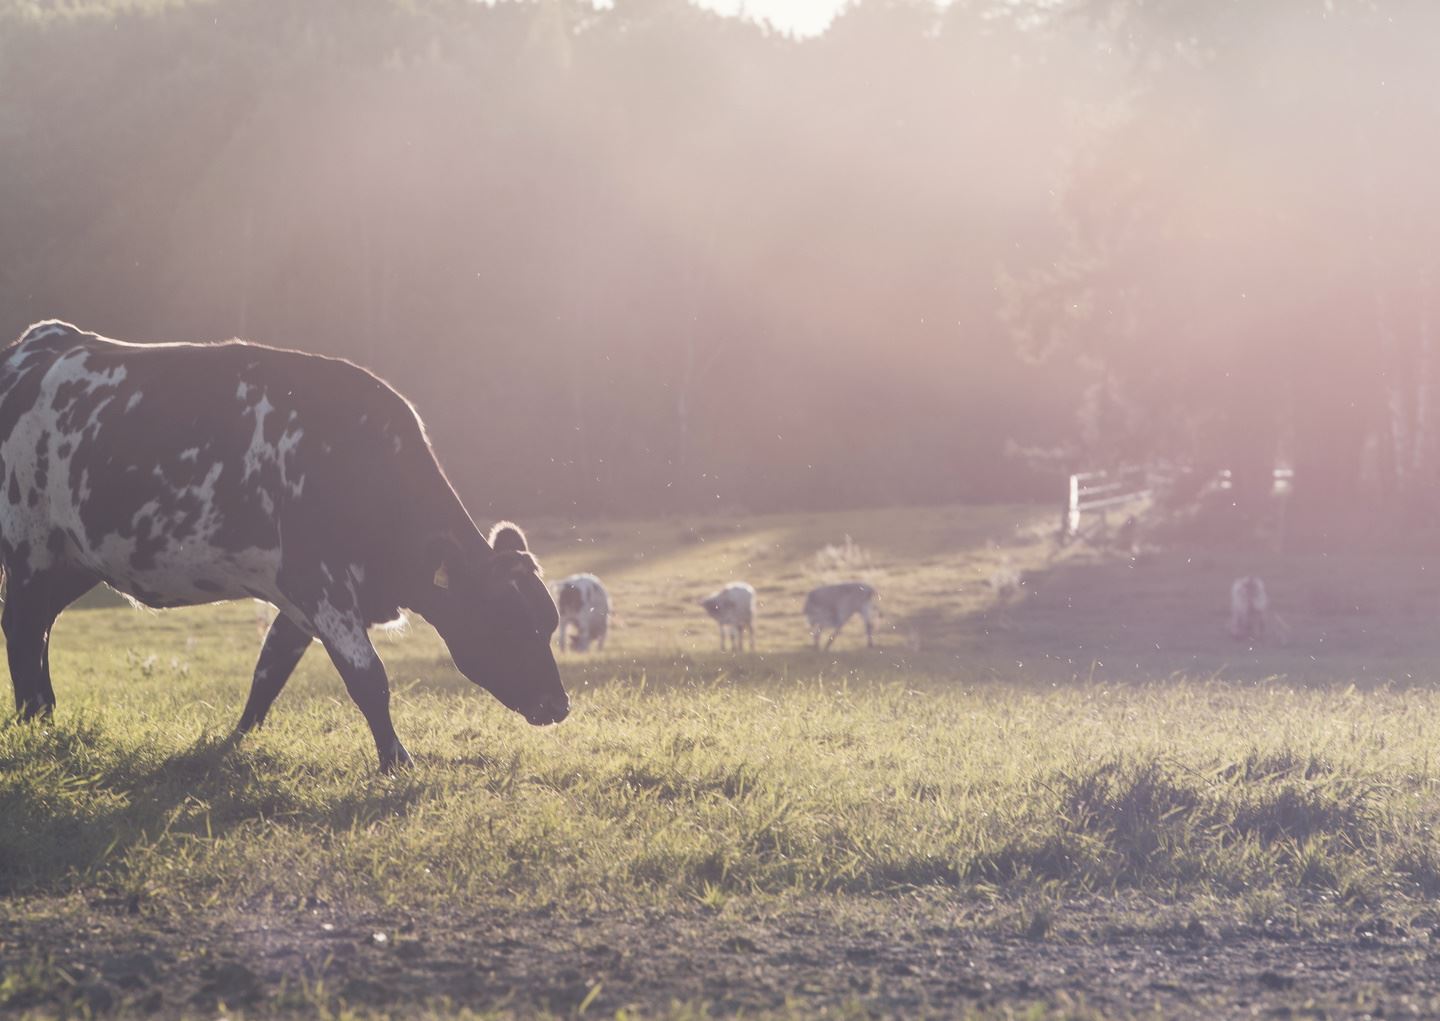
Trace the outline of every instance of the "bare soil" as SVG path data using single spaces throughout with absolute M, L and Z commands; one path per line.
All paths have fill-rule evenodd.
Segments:
M 1432 1017 L 1440 1013 L 1440 926 L 1373 921 L 1342 926 L 1216 925 L 1177 910 L 1096 901 L 1061 906 L 1043 934 L 1021 935 L 1012 914 L 882 900 L 835 902 L 774 911 L 640 910 L 629 912 L 497 911 L 439 919 L 345 914 L 322 905 L 291 912 L 231 913 L 221 918 L 158 918 L 123 900 L 84 902 L 77 898 L 62 911 L 29 912 L 21 901 L 0 910 L 0 970 L 7 978 L 0 1014 L 211 1016 L 222 1007 L 249 1015 L 309 1014 L 341 1006 L 404 1016 L 421 1007 L 533 1014 L 612 1016 L 622 1008 L 645 1016 L 669 1011 L 676 1004 L 705 1005 L 713 1015 L 815 1014 L 830 1010 L 896 1017 L 941 1016 L 1041 1006 L 1065 1017 Z

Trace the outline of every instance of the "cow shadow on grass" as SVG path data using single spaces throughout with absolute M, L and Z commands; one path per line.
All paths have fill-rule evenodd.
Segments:
M 422 797 L 425 786 L 413 773 L 379 776 L 313 797 L 312 788 L 336 770 L 289 757 L 283 761 L 260 746 L 228 734 L 206 734 L 168 755 L 121 745 L 92 719 L 63 718 L 44 725 L 11 721 L 0 725 L 0 896 L 29 892 L 52 892 L 85 883 L 123 891 L 127 864 L 148 850 L 181 840 L 215 840 L 260 820 L 296 820 L 342 832 L 377 819 L 407 813 Z

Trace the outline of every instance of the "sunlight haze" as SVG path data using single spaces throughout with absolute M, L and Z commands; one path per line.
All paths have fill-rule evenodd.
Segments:
M 696 6 L 729 16 L 737 16 L 768 25 L 783 33 L 800 37 L 814 36 L 824 32 L 835 18 L 847 5 L 845 0 L 696 0 Z

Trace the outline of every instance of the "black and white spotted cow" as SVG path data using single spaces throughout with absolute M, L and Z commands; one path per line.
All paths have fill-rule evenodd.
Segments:
M 611 607 L 608 593 L 599 578 L 592 574 L 584 573 L 565 577 L 556 583 L 556 598 L 560 620 L 556 644 L 564 651 L 569 635 L 569 650 L 580 652 L 587 652 L 593 642 L 603 650 L 607 634 Z
M 64 607 L 101 582 L 152 608 L 251 597 L 279 608 L 263 645 L 239 731 L 258 727 L 312 639 L 320 639 L 372 730 L 383 769 L 410 760 L 391 723 L 387 676 L 365 629 L 413 609 L 439 630 L 459 670 L 537 726 L 562 720 L 570 707 L 549 644 L 558 614 L 519 528 L 502 522 L 487 537 L 478 530 L 440 468 L 413 407 L 383 381 L 349 362 L 236 341 L 207 344 L 132 344 L 109 340 L 54 320 L 36 324 L 0 355 L 0 553 L 7 585 L 2 622 L 17 708 L 22 718 L 49 715 L 55 703 L 47 656 L 51 625 Z

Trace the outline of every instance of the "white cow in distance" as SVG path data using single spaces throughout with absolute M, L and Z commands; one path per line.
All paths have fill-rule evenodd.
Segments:
M 584 573 L 565 577 L 556 582 L 554 588 L 559 617 L 557 641 L 561 651 L 566 650 L 567 633 L 571 631 L 569 651 L 586 652 L 593 642 L 602 650 L 608 630 L 608 621 L 611 609 L 609 596 L 601 581 L 594 574 Z
M 751 652 L 755 651 L 754 623 L 756 599 L 754 587 L 744 582 L 733 582 L 703 599 L 699 602 L 719 626 L 721 651 L 725 651 L 727 635 L 733 636 L 731 647 L 733 651 L 743 651 L 745 630 L 749 631 Z
M 1247 575 L 1236 579 L 1231 588 L 1231 606 L 1230 631 L 1233 638 L 1242 641 L 1256 641 L 1264 638 L 1269 610 L 1268 595 L 1263 581 L 1258 575 Z

